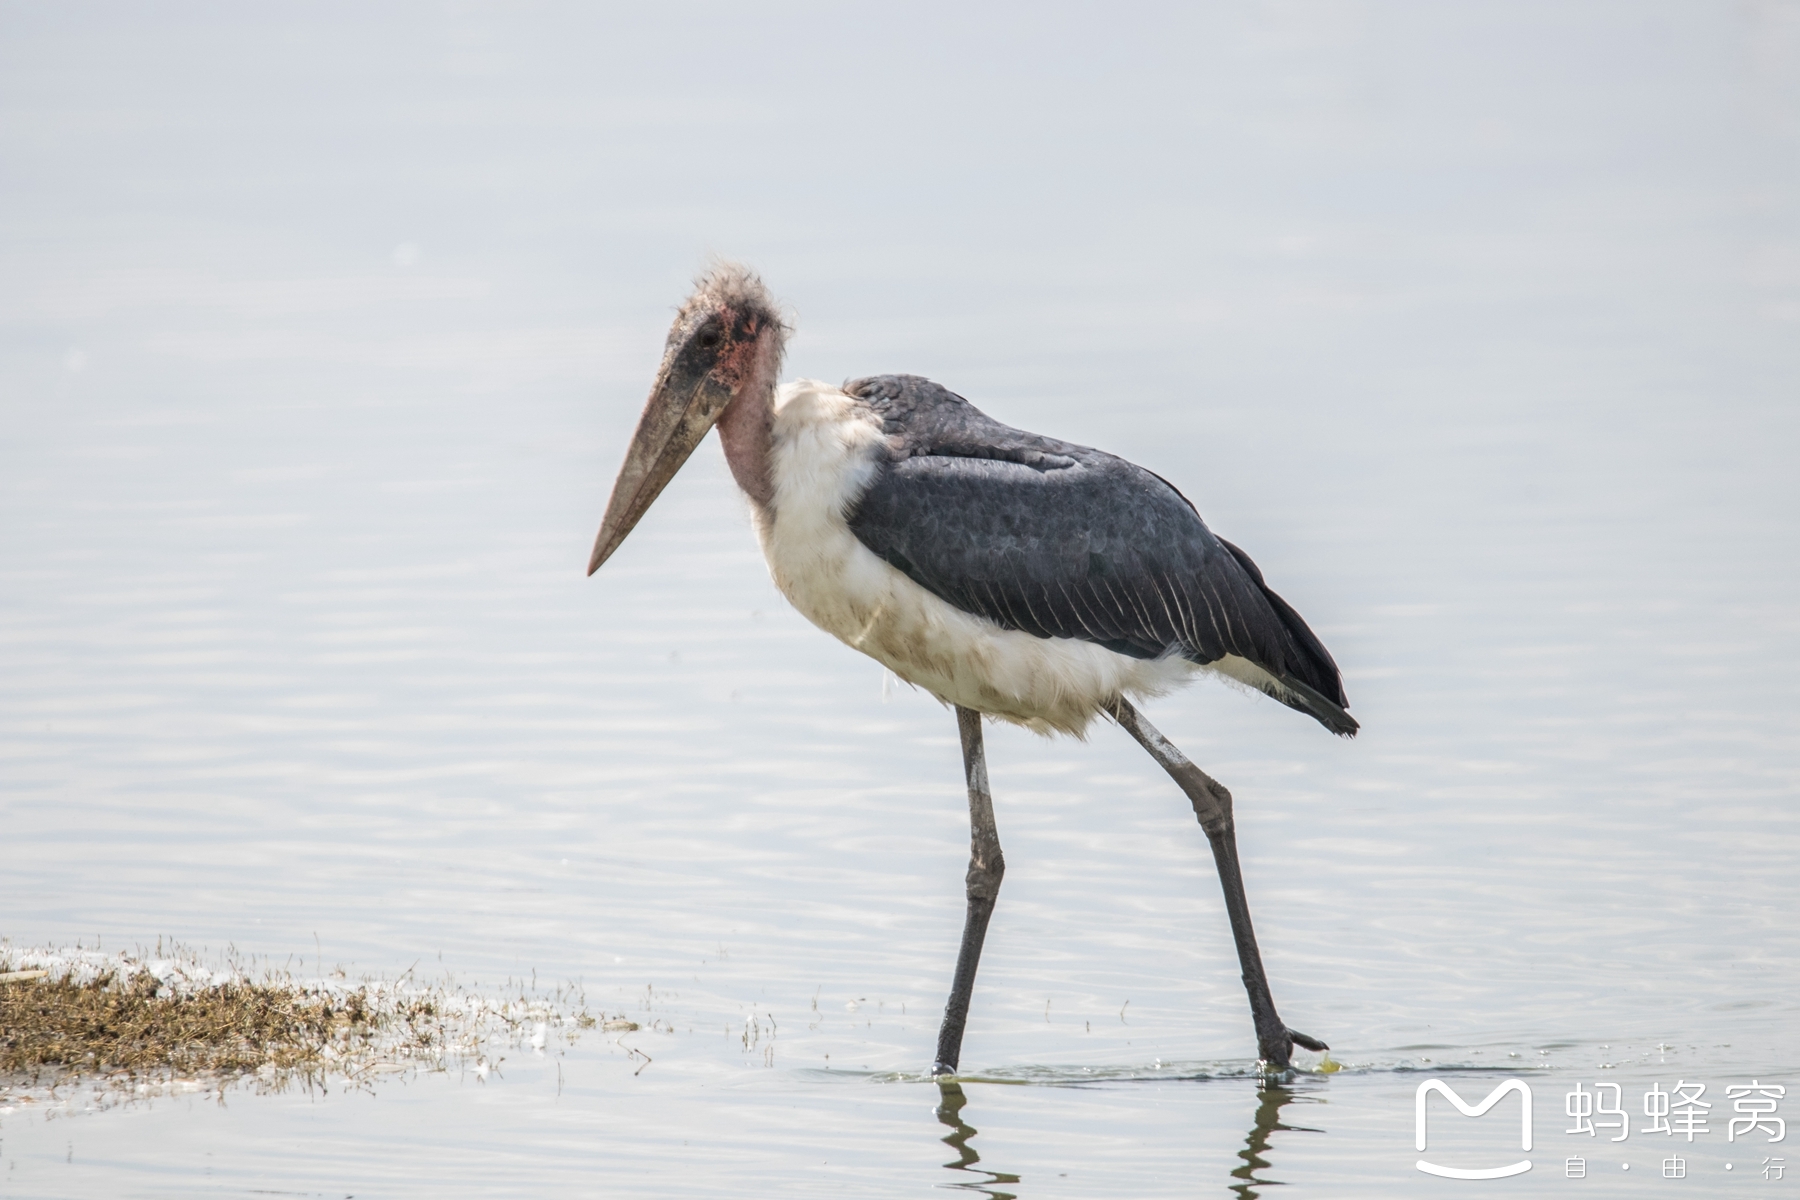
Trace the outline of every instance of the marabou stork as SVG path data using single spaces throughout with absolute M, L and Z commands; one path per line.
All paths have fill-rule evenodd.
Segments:
M 1288 1068 L 1294 1044 L 1322 1052 L 1326 1044 L 1287 1027 L 1277 1014 L 1253 933 L 1236 850 L 1230 794 L 1163 737 L 1131 704 L 1210 671 L 1261 691 L 1345 737 L 1356 733 L 1337 667 L 1325 647 L 1243 551 L 1213 534 L 1179 490 L 1156 474 L 1104 452 L 1009 428 L 929 379 L 906 375 L 873 376 L 835 386 L 806 379 L 776 386 L 789 328 L 758 276 L 729 263 L 705 273 L 675 319 L 658 374 L 611 495 L 590 561 L 590 575 L 610 557 L 715 424 L 733 477 L 751 501 L 755 529 L 776 585 L 808 620 L 956 709 L 973 827 L 965 926 L 932 1073 L 955 1074 L 977 964 L 1004 870 L 984 764 L 981 718 L 1080 736 L 1097 714 L 1114 719 L 1164 768 L 1189 798 L 1213 850 L 1247 990 L 1261 1059 L 1270 1069 Z

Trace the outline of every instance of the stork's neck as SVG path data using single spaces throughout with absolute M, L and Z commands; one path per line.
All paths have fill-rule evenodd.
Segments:
M 739 486 L 760 509 L 771 508 L 774 498 L 771 454 L 775 388 L 782 355 L 781 339 L 778 331 L 758 340 L 749 370 L 716 424 L 728 464 Z
M 717 424 L 727 462 L 740 488 L 760 507 L 767 508 L 772 504 L 774 492 L 770 467 L 773 411 L 773 388 L 767 390 L 743 391 L 726 407 Z

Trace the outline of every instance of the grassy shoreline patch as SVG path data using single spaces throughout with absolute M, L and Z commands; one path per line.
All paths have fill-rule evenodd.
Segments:
M 285 971 L 265 970 L 254 976 L 235 960 L 216 970 L 188 949 L 112 955 L 82 950 L 20 950 L 0 945 L 0 1094 L 29 1104 L 31 1093 L 79 1084 L 99 1092 L 144 1091 L 159 1083 L 217 1086 L 246 1079 L 271 1090 L 294 1085 L 321 1086 L 332 1076 L 357 1086 L 380 1074 L 411 1070 L 445 1071 L 468 1066 L 484 1079 L 509 1048 L 542 1051 L 553 1041 L 568 1043 L 605 1020 L 590 1015 L 577 985 L 496 998 L 445 983 L 421 984 L 404 975 L 398 980 L 297 979 Z
M 267 1065 L 283 1070 L 319 1064 L 328 1045 L 347 1053 L 394 1022 L 433 1016 L 430 1000 L 414 1001 L 412 1013 L 378 1013 L 359 990 L 342 997 L 306 992 L 282 983 L 235 981 L 191 991 L 173 991 L 147 972 L 127 974 L 109 971 L 85 982 L 67 975 L 30 982 L 0 983 L 0 1075 L 21 1076 L 51 1068 L 134 1072 L 165 1069 L 184 1074 L 252 1071 Z

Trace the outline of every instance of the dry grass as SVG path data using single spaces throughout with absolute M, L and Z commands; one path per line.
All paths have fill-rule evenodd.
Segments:
M 129 1080 L 208 1079 L 219 1083 L 251 1075 L 264 1087 L 282 1087 L 301 1079 L 311 1086 L 334 1074 L 358 1083 L 382 1072 L 472 1065 L 483 1077 L 507 1045 L 543 1049 L 552 1035 L 569 1042 L 598 1022 L 581 1003 L 578 988 L 497 1000 L 446 985 L 329 979 L 305 984 L 273 970 L 254 980 L 236 965 L 211 971 L 191 952 L 107 956 L 91 951 L 14 951 L 0 945 L 0 1092 L 12 1093 L 76 1083 L 103 1088 Z
M 85 982 L 72 976 L 0 984 L 0 1075 L 37 1078 L 48 1068 L 99 1073 L 165 1071 L 181 1074 L 251 1072 L 268 1065 L 282 1071 L 323 1065 L 328 1047 L 336 1060 L 348 1057 L 387 1028 L 436 1016 L 430 1000 L 416 1000 L 412 1013 L 377 1012 L 363 991 L 351 991 L 342 997 L 304 992 L 291 985 L 237 981 L 191 991 L 172 989 L 146 971 L 125 976 L 113 970 Z

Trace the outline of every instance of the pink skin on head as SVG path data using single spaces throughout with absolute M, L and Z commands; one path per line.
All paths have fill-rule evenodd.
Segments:
M 716 424 L 727 461 L 737 483 L 758 507 L 766 508 L 773 503 L 774 493 L 770 466 L 773 396 L 782 356 L 782 330 L 778 324 L 765 321 L 754 324 L 749 340 L 735 342 L 725 349 L 711 374 L 731 390 L 733 397 Z M 725 310 L 726 328 L 735 328 L 734 314 Z

